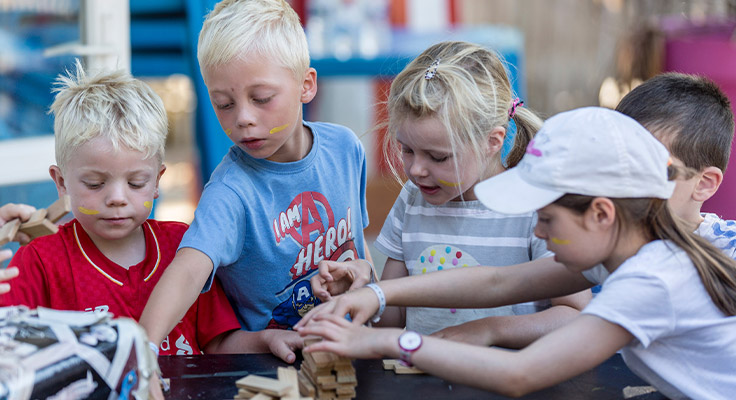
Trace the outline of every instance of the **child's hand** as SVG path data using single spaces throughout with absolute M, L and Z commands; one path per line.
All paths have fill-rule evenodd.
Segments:
M 379 307 L 379 302 L 377 297 L 373 291 L 369 288 L 361 288 L 336 297 L 331 301 L 319 305 L 306 314 L 294 327 L 302 336 L 306 335 L 300 331 L 312 318 L 322 314 L 329 315 L 334 315 L 343 318 L 348 314 L 350 314 L 352 321 L 359 324 L 363 324 L 376 313 Z
M 297 359 L 294 351 L 303 348 L 304 340 L 298 332 L 285 330 L 273 329 L 269 329 L 261 331 L 263 340 L 267 345 L 272 354 L 280 358 L 287 363 L 292 363 Z
M 493 345 L 493 330 L 485 321 L 492 317 L 486 318 L 467 322 L 459 325 L 448 327 L 433 333 L 430 336 L 441 338 L 453 341 L 487 347 Z
M 10 291 L 10 284 L 3 282 L 18 276 L 19 272 L 18 267 L 9 267 L 6 269 L 0 269 L 0 294 L 6 293 Z M 4 261 L 4 260 L 9 258 L 12 254 L 10 250 L 4 250 L 0 252 L 0 262 Z
M 0 207 L 0 226 L 14 219 L 18 218 L 23 222 L 27 221 L 36 210 L 35 208 L 29 205 L 8 203 Z M 23 245 L 28 243 L 31 239 L 28 235 L 19 231 L 13 239 Z
M 314 294 L 322 301 L 330 301 L 332 297 L 346 292 L 353 289 L 362 287 L 371 282 L 372 269 L 369 263 L 364 260 L 354 260 L 341 262 L 322 260 L 318 266 L 319 272 L 310 281 Z
M 355 358 L 380 358 L 386 355 L 391 357 L 390 351 L 391 345 L 395 346 L 398 353 L 398 338 L 403 330 L 386 328 L 378 329 L 373 329 L 349 322 L 344 318 L 336 315 L 320 314 L 311 319 L 299 332 L 304 335 L 313 335 L 323 337 L 322 341 L 312 344 L 303 350 L 308 352 L 317 351 L 328 351 L 344 357 Z

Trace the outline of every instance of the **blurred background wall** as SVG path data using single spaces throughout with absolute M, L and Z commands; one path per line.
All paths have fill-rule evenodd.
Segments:
M 736 101 L 736 0 L 289 0 L 304 22 L 319 83 L 318 97 L 304 109 L 306 118 L 346 124 L 360 136 L 369 155 L 369 235 L 377 234 L 399 188 L 381 167 L 380 134 L 372 129 L 383 116 L 382 103 L 393 76 L 429 44 L 445 39 L 471 40 L 495 49 L 507 60 L 514 87 L 527 106 L 546 116 L 581 106 L 600 105 L 611 107 L 636 84 L 658 73 L 672 70 L 703 74 L 716 81 Z M 167 150 L 168 169 L 162 181 L 162 196 L 155 204 L 155 218 L 190 221 L 204 182 L 231 144 L 215 120 L 195 61 L 196 38 L 205 14 L 217 2 L 212 0 L 0 0 L 0 164 L 0 203 L 23 202 L 44 208 L 56 199 L 56 191 L 46 172 L 53 161 L 52 121 L 46 112 L 53 98 L 49 90 L 55 76 L 70 67 L 75 57 L 83 57 L 87 65 L 123 67 L 145 80 L 162 96 L 168 110 L 171 127 Z M 727 200 L 736 195 L 736 172 L 727 175 L 719 196 L 704 207 L 733 220 L 736 213 Z

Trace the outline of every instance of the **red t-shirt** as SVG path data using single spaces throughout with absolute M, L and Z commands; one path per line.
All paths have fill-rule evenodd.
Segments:
M 187 225 L 179 222 L 164 222 L 149 220 L 143 223 L 146 242 L 146 258 L 138 264 L 126 269 L 111 261 L 99 251 L 77 220 L 61 225 L 57 234 L 41 237 L 20 248 L 8 265 L 19 267 L 20 275 L 10 281 L 11 291 L 0 296 L 0 306 L 25 305 L 31 308 L 42 307 L 64 310 L 89 311 L 109 311 L 116 317 L 129 317 L 138 320 L 154 287 L 173 258 Z M 161 355 L 177 355 L 200 354 L 207 343 L 220 334 L 235 329 L 240 329 L 240 325 L 219 283 L 216 279 L 211 290 L 201 295 L 162 343 L 160 350 Z

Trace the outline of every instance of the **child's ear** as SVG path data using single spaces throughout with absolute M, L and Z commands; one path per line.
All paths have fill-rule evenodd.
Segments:
M 497 126 L 490 132 L 487 139 L 488 147 L 488 153 L 490 157 L 501 151 L 505 139 L 506 133 L 506 129 L 500 126 Z
M 609 198 L 601 197 L 595 197 L 592 201 L 585 213 L 585 222 L 591 227 L 598 227 L 607 229 L 615 224 L 616 212 L 615 206 Z
M 55 183 L 59 197 L 61 198 L 62 196 L 67 194 L 67 189 L 65 186 L 65 180 L 61 171 L 59 167 L 55 165 L 49 166 L 49 172 L 52 179 Z
M 157 199 L 159 196 L 159 188 L 160 180 L 162 176 L 166 170 L 166 168 L 165 164 L 162 164 L 159 171 L 158 175 L 156 178 L 156 184 L 155 186 L 154 197 L 152 198 Z
M 305 74 L 302 84 L 301 96 L 300 97 L 301 102 L 305 104 L 310 102 L 316 96 L 317 90 L 317 74 L 315 68 L 309 68 Z
M 701 173 L 692 195 L 693 200 L 700 202 L 704 202 L 713 196 L 717 191 L 723 180 L 723 172 L 717 167 L 712 166 L 710 167 L 706 167 Z

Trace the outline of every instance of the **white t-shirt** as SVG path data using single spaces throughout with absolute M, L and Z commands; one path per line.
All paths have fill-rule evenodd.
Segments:
M 623 263 L 605 280 L 601 291 L 583 311 L 619 325 L 631 333 L 636 338 L 621 350 L 629 368 L 658 389 L 663 394 L 671 398 L 720 399 L 733 399 L 736 394 L 736 317 L 726 317 L 714 304 L 706 291 L 696 270 L 686 253 L 670 242 L 654 241 L 643 246 L 637 254 Z

